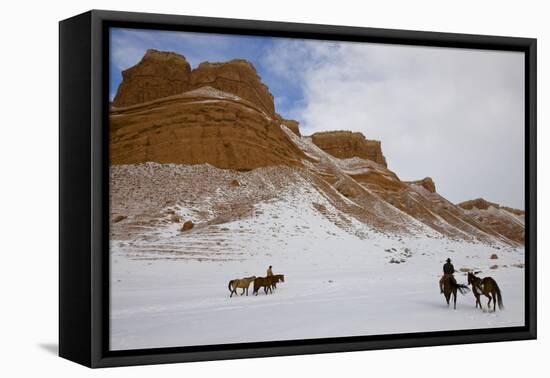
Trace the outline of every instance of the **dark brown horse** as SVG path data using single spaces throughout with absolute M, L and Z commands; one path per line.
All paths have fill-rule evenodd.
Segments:
M 457 290 L 464 296 L 469 290 L 468 286 L 463 284 L 459 284 L 453 279 L 451 275 L 445 275 L 443 278 L 443 293 L 445 297 L 448 307 L 450 304 L 451 294 L 453 297 L 454 304 L 454 308 L 456 311 Z
M 496 282 L 493 278 L 489 277 L 481 278 L 477 277 L 474 273 L 468 271 L 468 285 L 472 285 L 472 291 L 476 299 L 476 308 L 479 306 L 483 311 L 482 305 L 480 301 L 480 296 L 484 295 L 489 299 L 487 305 L 490 311 L 491 300 L 493 302 L 493 311 L 496 311 L 497 302 L 500 310 L 504 308 L 502 299 L 502 295 L 500 290 Z
M 253 294 L 258 295 L 258 291 L 262 286 L 264 289 L 264 291 L 267 296 L 268 292 L 268 291 L 273 292 L 272 289 L 272 283 L 274 282 L 273 277 L 275 276 L 269 276 L 265 277 L 259 277 L 255 279 L 254 280 L 254 287 Z
M 272 282 L 272 289 L 274 289 L 277 287 L 277 283 L 280 282 L 285 282 L 285 279 L 283 274 L 279 274 L 271 276 Z

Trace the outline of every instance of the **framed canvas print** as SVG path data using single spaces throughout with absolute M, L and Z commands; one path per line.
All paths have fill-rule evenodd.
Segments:
M 101 11 L 91 11 L 60 22 L 60 356 L 91 367 L 144 364 L 529 339 L 536 338 L 536 44 L 535 39 Z

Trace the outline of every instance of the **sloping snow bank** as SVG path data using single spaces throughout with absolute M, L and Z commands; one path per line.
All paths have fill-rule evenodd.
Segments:
M 113 350 L 330 337 L 516 326 L 524 324 L 524 289 L 523 250 L 497 245 L 491 247 L 476 243 L 424 236 L 406 237 L 377 232 L 350 217 L 339 226 L 327 215 L 340 216 L 320 194 L 306 192 L 307 187 L 299 186 L 283 195 L 254 205 L 253 216 L 210 227 L 199 227 L 183 234 L 173 225 L 159 225 L 154 238 L 111 242 L 111 346 Z M 490 275 L 496 279 L 503 292 L 505 310 L 487 314 L 474 308 L 474 295 L 459 296 L 457 310 L 448 309 L 437 286 L 442 264 L 447 257 L 452 258 L 456 268 L 469 268 L 483 271 L 482 276 Z M 229 298 L 228 280 L 251 275 L 263 276 L 268 265 L 277 273 L 284 273 L 286 279 L 272 295 L 252 295 Z M 311 198 L 325 208 L 322 214 L 312 203 Z M 466 282 L 465 275 L 457 274 L 458 282 Z M 497 260 L 489 259 L 493 253 L 499 255 Z

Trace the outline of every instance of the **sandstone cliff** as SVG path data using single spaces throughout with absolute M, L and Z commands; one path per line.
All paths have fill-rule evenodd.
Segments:
M 329 131 L 327 132 L 320 132 L 316 133 L 311 136 L 313 143 L 326 152 L 338 158 L 345 159 L 356 157 L 362 158 L 373 161 L 387 167 L 386 159 L 382 153 L 380 141 L 370 140 L 366 139 L 364 135 L 360 132 L 342 131 Z
M 164 52 L 149 49 L 140 62 L 122 73 L 123 79 L 118 89 L 112 105 L 118 107 L 126 107 L 169 96 L 179 94 L 206 86 L 212 87 L 224 92 L 232 93 L 255 104 L 270 116 L 274 116 L 274 104 L 273 97 L 266 86 L 261 81 L 253 65 L 245 60 L 234 60 L 222 63 L 203 62 L 193 71 L 184 56 L 171 52 Z
M 111 135 L 110 152 L 111 164 L 132 164 L 152 161 L 162 163 L 199 164 L 207 163 L 219 168 L 239 170 L 247 170 L 270 165 L 300 165 L 304 154 L 290 142 L 276 120 L 269 118 L 256 105 L 237 96 L 208 87 L 204 87 L 195 90 L 120 109 L 113 109 L 110 114 L 111 124 Z
M 289 128 L 292 132 L 298 136 L 302 136 L 299 128 L 299 122 L 295 120 L 289 120 L 285 119 L 278 114 L 276 114 L 276 119 L 282 124 Z
M 274 100 L 266 85 L 262 83 L 253 65 L 248 61 L 240 59 L 222 63 L 214 63 L 204 62 L 191 72 L 191 87 L 196 88 L 208 86 L 218 89 L 222 91 L 234 94 L 255 104 L 270 116 L 274 116 Z
M 125 107 L 184 92 L 190 89 L 190 79 L 191 68 L 185 57 L 175 53 L 169 52 L 160 52 L 156 50 L 149 49 L 138 64 L 122 72 L 123 79 L 118 89 L 112 105 L 115 107 Z

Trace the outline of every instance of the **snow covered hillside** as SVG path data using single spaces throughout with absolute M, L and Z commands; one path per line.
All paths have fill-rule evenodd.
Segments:
M 404 213 L 378 202 L 376 211 L 384 211 L 392 221 L 407 222 L 407 227 L 386 230 L 348 210 L 357 208 L 357 204 L 317 182 L 308 170 L 286 167 L 267 167 L 245 172 L 218 169 L 207 165 L 192 166 L 148 164 L 112 167 L 112 212 L 117 221 L 112 224 L 111 247 L 111 349 L 127 349 L 361 335 L 514 326 L 523 325 L 524 282 L 523 249 L 497 240 L 487 243 L 477 240 L 453 240 Z M 474 309 L 474 295 L 459 296 L 457 311 L 449 310 L 437 286 L 442 264 L 447 257 L 452 258 L 457 269 L 480 271 L 495 278 L 502 289 L 506 310 L 487 313 Z M 252 296 L 252 285 L 248 296 L 229 298 L 228 280 L 252 275 L 263 276 L 269 264 L 278 273 L 285 274 L 285 283 L 279 284 L 274 294 Z M 181 232 L 181 225 L 185 219 L 195 222 L 192 230 Z M 465 275 L 457 274 L 458 281 L 466 283 Z

